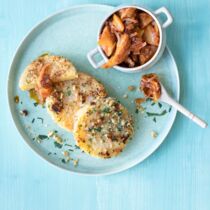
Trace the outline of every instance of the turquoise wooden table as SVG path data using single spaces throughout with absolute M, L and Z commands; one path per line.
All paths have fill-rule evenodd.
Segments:
M 6 88 L 9 65 L 16 48 L 23 37 L 34 25 L 50 14 L 75 4 L 90 3 L 100 3 L 117 5 L 128 3 L 140 3 L 155 9 L 163 5 L 169 8 L 174 17 L 174 24 L 167 30 L 168 44 L 178 64 L 181 81 L 181 103 L 200 116 L 210 122 L 210 96 L 209 92 L 210 82 L 210 44 L 210 27 L 209 23 L 210 13 L 210 1 L 202 0 L 185 1 L 181 0 L 172 1 L 166 0 L 159 1 L 155 0 L 130 1 L 104 0 L 44 0 L 21 0 L 17 1 L 9 0 L 0 0 L 0 120 L 0 210 L 43 210 L 47 209 L 54 210 L 63 209 L 82 210 L 175 210 L 210 210 L 210 128 L 202 129 L 179 114 L 171 131 L 166 140 L 156 152 L 142 163 L 131 169 L 118 174 L 102 177 L 90 177 L 73 175 L 65 171 L 56 168 L 44 161 L 29 148 L 21 138 L 12 121 L 8 106 Z

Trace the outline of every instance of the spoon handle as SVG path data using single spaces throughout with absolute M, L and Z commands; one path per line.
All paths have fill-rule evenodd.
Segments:
M 203 128 L 205 128 L 209 125 L 207 123 L 192 113 L 180 104 L 173 99 L 171 97 L 170 100 L 167 102 L 169 103 L 180 112 L 193 121 Z

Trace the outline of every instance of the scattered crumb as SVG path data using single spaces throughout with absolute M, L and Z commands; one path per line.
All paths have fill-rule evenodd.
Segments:
M 158 133 L 154 131 L 153 132 L 152 130 L 151 135 L 153 139 L 157 137 L 158 135 Z
M 128 86 L 128 90 L 130 91 L 134 91 L 136 88 L 137 87 L 130 85 L 132 86 Z
M 125 98 L 128 98 L 128 96 L 129 95 L 125 94 L 124 93 L 123 98 L 127 99 Z
M 52 137 L 54 135 L 54 131 L 51 131 L 48 133 L 48 137 Z
M 69 156 L 69 152 L 68 151 L 64 151 L 62 152 L 65 157 L 68 157 Z
M 18 104 L 19 102 L 19 96 L 15 96 L 14 98 L 14 102 Z
M 75 159 L 77 160 L 73 160 L 73 163 L 75 167 L 78 165 L 79 159 Z
M 55 135 L 54 133 L 53 138 L 57 143 L 62 144 L 63 142 L 62 138 L 56 134 Z
M 28 111 L 26 110 L 21 110 L 20 113 L 22 116 L 27 116 L 28 115 Z
M 144 98 L 136 98 L 135 101 L 135 103 L 137 106 L 144 102 L 145 102 L 146 99 Z

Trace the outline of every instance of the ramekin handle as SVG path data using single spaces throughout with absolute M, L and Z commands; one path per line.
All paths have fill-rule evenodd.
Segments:
M 105 62 L 105 61 L 98 48 L 97 46 L 96 48 L 95 48 L 92 50 L 88 52 L 87 57 L 91 65 L 96 69 L 103 65 Z M 95 57 L 98 53 L 99 54 L 102 56 L 102 60 L 100 61 L 96 61 Z
M 170 25 L 171 25 L 172 21 L 173 23 L 173 18 L 171 14 L 166 7 L 162 7 L 154 11 L 154 14 L 157 15 L 158 15 L 162 13 L 167 17 L 166 21 L 161 25 L 163 26 L 161 27 L 166 28 Z

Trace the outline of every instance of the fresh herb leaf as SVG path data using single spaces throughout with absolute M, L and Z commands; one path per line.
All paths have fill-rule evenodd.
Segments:
M 66 146 L 72 147 L 72 145 L 65 143 L 65 147 Z
M 168 112 L 171 112 L 172 106 L 170 106 Z
M 138 114 L 139 112 L 138 108 L 137 110 L 136 108 L 135 113 Z
M 37 138 L 41 140 L 48 139 L 48 136 L 46 135 L 38 135 Z
M 146 113 L 148 117 L 155 116 L 162 116 L 166 114 L 167 112 L 168 111 L 164 110 L 160 113 L 156 113 L 146 112 Z
M 65 161 L 67 160 L 63 159 L 60 161 L 65 164 L 67 162 Z
M 153 120 L 156 124 L 156 117 L 154 117 Z
M 38 57 L 42 57 L 50 54 L 49 52 L 45 52 L 43 53 Z
M 57 148 L 61 149 L 63 145 L 55 141 L 54 142 L 54 146 Z
M 36 107 L 38 106 L 38 103 L 36 102 L 32 104 Z
M 66 96 L 70 96 L 71 94 L 71 90 L 67 90 L 66 95 Z
M 162 108 L 162 104 L 158 102 L 159 109 L 160 108 Z
M 34 123 L 35 122 L 35 118 L 33 118 L 31 122 L 32 123 Z
M 92 129 L 96 130 L 94 131 L 101 132 L 102 128 L 101 127 L 97 127 Z
M 153 106 L 157 103 L 154 102 L 150 105 Z
M 48 155 L 51 155 L 53 153 L 49 152 Z
M 119 111 L 117 112 L 118 116 L 122 116 L 122 111 Z
M 71 149 L 67 149 L 72 152 L 75 150 Z
M 75 144 L 75 149 L 80 149 L 80 147 L 76 145 Z
M 105 113 L 110 113 L 110 108 L 109 107 L 106 107 L 101 111 Z
M 37 119 L 41 120 L 41 121 L 43 125 L 44 119 L 40 117 L 37 117 Z

